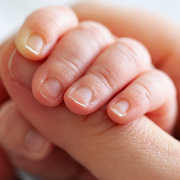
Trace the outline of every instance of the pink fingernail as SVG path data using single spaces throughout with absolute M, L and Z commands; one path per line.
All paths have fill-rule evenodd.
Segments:
M 120 101 L 114 105 L 111 109 L 114 113 L 121 117 L 125 116 L 127 111 L 128 111 L 129 107 L 129 103 L 127 101 L 123 100 Z
M 89 91 L 89 89 L 85 87 L 82 87 L 78 89 L 70 95 L 70 98 L 75 102 L 78 104 L 82 105 L 80 106 L 86 106 L 84 107 L 88 106 L 92 99 L 92 93 L 90 89 Z
M 61 86 L 59 82 L 59 81 L 51 79 L 47 79 L 49 80 L 46 80 L 43 84 L 40 89 L 40 92 L 44 98 L 48 100 L 49 102 L 53 102 L 59 98 L 60 96 L 60 94 L 62 90 Z
M 41 51 L 43 49 L 44 43 L 43 39 L 39 36 L 37 35 L 31 35 L 27 40 L 25 46 L 27 48 L 32 52 L 38 55 Z

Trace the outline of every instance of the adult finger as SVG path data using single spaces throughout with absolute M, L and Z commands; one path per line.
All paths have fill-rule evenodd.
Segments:
M 47 156 L 50 152 L 52 148 L 52 144 L 36 130 L 35 129 L 29 122 L 25 120 L 25 118 L 13 107 L 15 106 L 13 102 L 7 102 L 1 107 L 0 114 L 0 143 L 3 147 L 5 149 L 9 152 L 22 157 L 32 159 L 41 159 Z
M 62 179 L 77 178 L 78 180 L 82 177 L 88 178 L 92 177 L 92 180 L 94 180 L 93 176 L 84 168 L 74 160 L 63 150 L 54 146 L 33 127 L 30 124 L 20 112 L 13 101 L 9 101 L 4 104 L 0 111 L 0 143 L 3 148 L 8 156 L 11 163 L 14 167 L 23 169 L 32 174 L 41 177 L 51 179 Z M 3 180 L 10 179 L 10 177 L 14 175 L 10 170 L 13 171 L 8 167 L 8 163 L 4 163 L 5 158 L 1 157 L 1 153 L 0 152 L 1 163 L 3 167 L 1 167 L 0 171 L 0 177 L 4 177 Z M 2 169 L 6 169 L 3 172 Z

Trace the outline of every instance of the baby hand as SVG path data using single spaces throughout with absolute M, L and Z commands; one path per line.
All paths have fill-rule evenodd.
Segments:
M 17 48 L 24 58 L 20 58 L 18 63 L 13 60 L 13 67 L 16 63 L 19 68 L 23 68 L 23 66 L 18 66 L 28 59 L 39 61 L 38 68 L 34 66 L 28 68 L 33 70 L 32 89 L 35 97 L 39 102 L 47 106 L 56 106 L 64 100 L 67 107 L 73 112 L 82 115 L 86 115 L 94 112 L 108 102 L 107 112 L 111 119 L 116 122 L 121 124 L 125 124 L 140 117 L 145 114 L 165 130 L 169 132 L 173 125 L 176 115 L 176 94 L 174 85 L 167 75 L 153 67 L 149 53 L 143 45 L 133 39 L 125 38 L 115 38 L 108 29 L 99 23 L 90 21 L 78 22 L 77 18 L 73 11 L 67 8 L 57 7 L 51 7 L 39 10 L 28 17 L 16 36 L 16 44 Z M 12 76 L 19 79 L 20 74 L 14 74 L 10 64 L 10 69 Z M 21 56 L 16 50 L 14 56 Z M 43 62 L 38 60 L 44 60 Z
M 80 147 L 86 143 L 80 141 L 78 137 L 84 137 L 82 131 L 87 128 L 77 126 L 81 121 L 91 126 L 95 131 L 99 126 L 101 129 L 111 129 L 111 133 L 116 131 L 121 132 L 124 126 L 119 126 L 116 129 L 117 124 L 106 118 L 106 113 L 102 112 L 96 110 L 109 101 L 107 108 L 108 113 L 112 120 L 121 124 L 125 124 L 145 114 L 153 120 L 165 130 L 171 132 L 174 123 L 176 112 L 176 95 L 174 86 L 170 79 L 162 72 L 154 69 L 151 63 L 150 57 L 147 51 L 141 44 L 134 40 L 126 38 L 115 39 L 109 31 L 103 26 L 94 22 L 83 22 L 78 24 L 71 10 L 67 9 L 63 9 L 66 13 L 68 18 L 72 16 L 74 24 L 70 22 L 59 19 L 57 24 L 54 15 L 62 14 L 61 9 L 53 7 L 41 10 L 35 13 L 26 20 L 25 24 L 21 29 L 16 38 L 16 47 L 13 40 L 8 42 L 4 47 L 1 54 L 1 70 L 2 78 L 10 94 L 23 114 L 29 121 L 17 114 L 8 119 L 1 118 L 4 125 L 0 127 L 2 131 L 1 138 L 6 148 L 11 152 L 32 159 L 44 158 L 49 152 L 51 145 L 48 141 L 43 141 L 43 148 L 40 148 L 41 153 L 25 151 L 23 140 L 28 131 L 32 129 L 34 130 L 33 125 L 38 129 L 43 128 L 40 132 L 51 140 L 52 134 L 56 137 L 53 143 L 57 144 L 61 147 L 61 142 L 67 142 L 67 137 L 65 131 L 74 135 L 72 142 L 74 146 L 74 137 L 78 138 L 81 146 L 77 142 L 77 147 Z M 59 106 L 54 108 L 48 108 L 37 103 L 27 87 L 31 87 L 31 82 L 33 82 L 33 91 L 35 96 L 38 101 L 47 106 L 56 106 L 64 99 L 66 104 L 71 111 L 83 115 L 96 111 L 97 112 L 89 116 L 77 116 L 64 108 L 63 103 Z M 5 114 L 12 112 L 11 107 L 14 108 L 16 104 L 12 103 L 6 110 Z M 32 30 L 32 37 L 29 33 L 26 38 L 26 31 L 20 32 L 23 28 Z M 60 30 L 51 34 L 50 31 L 56 30 L 55 26 L 51 26 L 51 22 L 56 24 Z M 74 126 L 68 129 L 64 124 L 72 123 Z M 134 128 L 134 123 L 130 123 L 129 130 L 133 127 L 136 131 L 137 126 Z M 64 164 L 57 158 L 52 158 L 63 164 L 62 172 L 64 172 Z M 23 167 L 24 161 L 17 162 L 18 166 Z M 37 173 L 37 162 L 32 166 Z M 34 142 L 29 137 L 32 149 Z M 7 135 L 12 127 L 13 130 L 8 137 Z M 42 168 L 46 164 L 41 161 Z M 39 16 L 36 13 L 40 14 L 42 18 L 41 22 Z M 23 56 L 15 49 L 17 47 Z M 84 97 L 90 97 L 88 102 Z M 58 86 L 61 91 L 56 91 Z M 5 142 L 2 137 L 7 137 Z M 48 18 L 52 20 L 48 24 Z M 28 59 L 43 61 L 31 61 Z M 125 137 L 115 133 L 119 137 Z M 55 169 L 59 172 L 59 166 Z M 68 167 L 67 175 L 70 175 Z M 150 130 L 151 126 L 147 125 Z M 78 128 L 83 129 L 81 132 Z M 36 47 L 32 47 L 35 43 Z M 88 132 L 92 132 L 91 128 Z

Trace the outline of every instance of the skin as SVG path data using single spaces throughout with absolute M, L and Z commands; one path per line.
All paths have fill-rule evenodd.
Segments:
M 165 177 L 168 179 L 179 179 L 178 168 L 179 164 L 179 143 L 160 129 L 145 116 L 125 126 L 117 125 L 110 120 L 106 114 L 105 108 L 103 108 L 91 115 L 87 116 L 79 116 L 73 114 L 62 104 L 52 110 L 39 104 L 34 98 L 26 85 L 17 85 L 17 81 L 14 80 L 9 73 L 8 66 L 8 62 L 15 46 L 12 40 L 6 44 L 6 45 L 1 56 L 2 61 L 1 64 L 2 77 L 8 90 L 18 107 L 27 119 L 43 134 L 54 143 L 66 151 L 77 161 L 93 173 L 94 176 L 98 179 L 119 179 L 120 176 L 123 179 L 162 179 Z M 79 174 L 77 172 L 71 176 L 73 177 L 77 176 L 77 179 L 87 179 L 87 177 L 94 178 L 83 169 Z M 14 112 L 19 112 L 14 103 L 11 102 L 3 107 L 7 110 L 14 109 Z M 27 164 L 15 158 L 14 163 L 28 170 Z M 79 167 L 76 169 L 81 169 L 79 165 L 75 164 L 74 167 Z M 24 102 L 29 102 L 28 106 L 24 106 Z M 16 113 L 17 117 L 22 116 L 21 113 Z M 161 157 L 158 162 L 154 157 Z M 127 173 L 126 167 L 128 167 L 128 171 L 132 172 L 132 174 Z M 143 167 L 146 169 L 146 173 L 142 172 Z M 86 6 L 79 10 L 79 14 L 81 14 L 81 10 L 85 8 Z M 79 147 L 81 147 L 82 153 L 79 153 Z M 167 167 L 163 166 L 168 160 Z M 113 151 L 116 156 L 115 157 L 111 155 Z M 149 161 L 148 168 L 147 165 L 147 157 Z M 66 177 L 55 177 L 58 179 Z M 38 119 L 43 119 L 43 121 L 38 121 Z M 111 162 L 111 167 L 109 167 L 109 162 Z M 151 57 L 154 59 L 153 52 Z M 97 6 L 100 10 L 101 6 Z M 113 9 L 113 13 L 117 12 Z M 52 119 L 51 123 L 48 119 Z M 132 161 L 132 159 L 136 159 L 136 161 Z M 86 176 L 83 178 L 84 172 Z M 101 162 L 103 162 L 103 168 L 101 163 Z M 8 113 L 4 113 L 5 116 Z M 11 119 L 10 117 L 6 119 Z M 60 119 L 56 117 L 61 117 Z M 43 167 L 39 165 L 38 167 Z
M 130 37 L 136 39 L 145 45 L 149 52 L 151 56 L 153 65 L 157 68 L 163 71 L 168 74 L 173 81 L 176 87 L 177 92 L 178 108 L 180 101 L 180 85 L 179 80 L 180 76 L 179 71 L 180 62 L 178 60 L 180 56 L 179 52 L 180 44 L 179 42 L 180 34 L 179 35 L 180 28 L 178 25 L 164 19 L 155 15 L 149 14 L 142 12 L 125 9 L 121 9 L 113 7 L 109 7 L 109 8 L 105 5 L 89 3 L 85 3 L 78 6 L 74 8 L 75 11 L 78 15 L 80 21 L 87 20 L 94 20 L 103 24 L 110 29 L 113 34 L 119 37 Z M 178 118 L 176 126 L 175 136 L 178 140 L 180 136 L 179 131 L 180 125 L 179 116 L 178 114 Z M 93 14 L 91 11 L 92 7 L 94 10 Z M 156 28 L 154 31 L 154 26 Z
M 87 115 L 96 111 L 106 103 L 110 101 L 107 108 L 107 112 L 111 119 L 120 124 L 125 124 L 140 117 L 148 112 L 152 120 L 162 127 L 165 131 L 170 132 L 174 125 L 174 121 L 176 114 L 176 94 L 172 83 L 165 74 L 160 71 L 155 70 L 152 65 L 150 56 L 145 47 L 137 41 L 127 38 L 114 38 L 107 28 L 96 22 L 90 21 L 77 22 L 77 16 L 69 9 L 57 7 L 49 7 L 35 12 L 27 18 L 25 22 L 20 29 L 15 39 L 16 46 L 21 55 L 27 59 L 39 61 L 46 57 L 45 61 L 39 68 L 31 68 L 19 67 L 24 69 L 32 69 L 28 77 L 32 77 L 32 90 L 35 97 L 41 104 L 52 107 L 56 106 L 64 100 L 65 104 L 72 112 L 82 115 Z M 21 62 L 12 62 L 9 66 L 11 74 L 16 80 L 22 76 L 14 71 L 17 67 L 13 67 L 14 64 L 24 64 Z M 128 103 L 126 112 L 123 107 L 118 114 L 114 109 L 119 102 L 124 102 Z M 33 43 L 29 43 L 36 33 L 36 38 L 43 39 L 43 46 L 35 53 L 39 47 L 34 39 Z M 65 12 L 69 21 L 60 20 Z M 19 56 L 17 52 L 12 55 L 11 60 Z M 22 84 L 28 85 L 27 80 L 22 80 Z M 54 26 L 57 33 L 51 33 Z M 53 47 L 48 44 L 55 44 Z M 25 33 L 26 30 L 31 33 Z M 60 41 L 55 42 L 58 38 Z M 50 20 L 52 24 L 48 24 Z M 66 30 L 64 32 L 61 27 Z

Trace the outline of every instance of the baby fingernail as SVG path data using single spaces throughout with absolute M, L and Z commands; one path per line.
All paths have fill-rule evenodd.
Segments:
M 39 66 L 40 64 L 40 62 L 36 62 L 28 60 L 21 55 L 18 51 L 19 50 L 15 49 L 12 54 L 10 58 L 8 63 L 8 67 L 10 74 L 12 77 L 14 79 L 24 85 L 24 86 L 31 87 L 32 79 L 34 73 Z
M 28 149 L 32 151 L 38 152 L 42 150 L 44 148 L 49 145 L 49 141 L 47 141 L 40 133 L 39 134 L 36 130 L 32 129 L 26 134 L 25 139 L 25 144 Z
M 84 106 L 88 106 L 92 99 L 92 93 L 90 89 L 89 91 L 89 89 L 85 87 L 82 87 L 76 90 L 76 91 L 71 94 L 70 98 L 76 102 L 76 103 L 81 105 Z
M 27 40 L 25 45 L 26 47 L 27 48 L 32 52 L 38 55 L 41 51 L 44 45 L 44 41 L 43 40 L 40 36 L 36 35 L 31 35 Z
M 113 106 L 111 109 L 114 113 L 121 117 L 125 116 L 127 111 L 128 111 L 129 107 L 129 103 L 127 101 L 123 100 L 119 102 L 114 105 Z
M 48 101 L 52 102 L 58 98 L 59 98 L 60 94 L 62 89 L 60 84 L 57 80 L 49 79 L 47 80 L 43 83 L 43 84 L 40 89 L 40 92 L 44 98 L 46 98 Z

